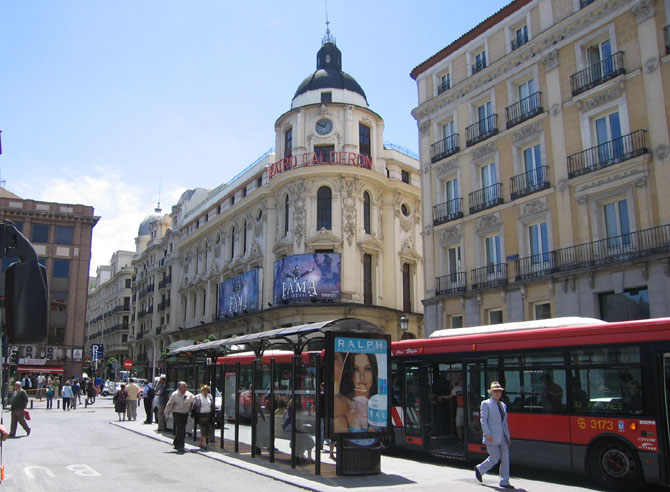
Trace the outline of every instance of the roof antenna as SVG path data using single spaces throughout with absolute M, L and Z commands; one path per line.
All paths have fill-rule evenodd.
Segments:
M 335 44 L 335 38 L 331 34 L 329 27 L 328 11 L 327 0 L 325 0 L 326 16 L 326 33 L 322 40 L 322 44 L 331 43 Z
M 160 206 L 160 196 L 161 186 L 161 182 L 159 179 L 159 183 L 158 198 L 157 207 L 155 208 L 155 212 L 157 213 L 161 213 L 162 211 L 161 207 Z

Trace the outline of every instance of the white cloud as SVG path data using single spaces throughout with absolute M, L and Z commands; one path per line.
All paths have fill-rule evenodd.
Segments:
M 92 254 L 90 268 L 91 275 L 95 275 L 97 266 L 108 264 L 114 251 L 121 250 L 135 251 L 135 239 L 139 225 L 147 215 L 154 213 L 156 190 L 145 189 L 140 186 L 123 181 L 121 174 L 115 170 L 103 167 L 94 167 L 90 175 L 76 175 L 67 170 L 61 171 L 62 178 L 45 180 L 37 183 L 33 180 L 30 184 L 14 182 L 13 191 L 23 198 L 62 203 L 90 205 L 94 207 L 94 213 L 101 218 L 93 229 L 92 246 Z M 168 186 L 162 194 L 171 202 L 162 204 L 163 213 L 169 213 L 172 206 L 183 192 L 185 188 L 176 186 Z

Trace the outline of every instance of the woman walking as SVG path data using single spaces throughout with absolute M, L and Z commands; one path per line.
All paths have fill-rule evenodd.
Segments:
M 200 427 L 200 449 L 207 449 L 207 441 L 213 421 L 214 409 L 214 402 L 211 394 L 209 394 L 209 386 L 205 384 L 201 388 L 201 393 L 195 397 L 194 410 L 195 418 Z
M 126 390 L 126 385 L 122 383 L 119 390 L 115 394 L 113 398 L 114 406 L 119 418 L 119 421 L 124 420 L 125 422 L 126 416 L 125 418 L 127 404 L 128 400 L 128 393 Z
M 66 380 L 61 392 L 63 400 L 63 411 L 70 410 L 70 404 L 73 397 L 73 392 L 69 380 Z
M 46 389 L 46 408 L 48 409 L 52 409 L 53 407 L 53 401 L 55 393 L 55 386 L 50 382 L 49 382 Z

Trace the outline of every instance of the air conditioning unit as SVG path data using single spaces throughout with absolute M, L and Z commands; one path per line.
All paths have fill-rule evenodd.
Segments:
M 30 359 L 35 358 L 36 354 L 36 347 L 34 346 L 24 346 L 24 358 L 26 358 Z
M 46 359 L 51 360 L 55 360 L 56 358 L 57 351 L 57 347 L 55 346 L 47 346 L 46 349 Z

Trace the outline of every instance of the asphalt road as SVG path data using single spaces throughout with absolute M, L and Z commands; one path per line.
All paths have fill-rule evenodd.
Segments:
M 111 398 L 100 398 L 89 409 L 82 406 L 68 412 L 59 409 L 49 410 L 35 408 L 31 412 L 31 435 L 27 437 L 19 425 L 16 438 L 7 440 L 3 446 L 3 463 L 6 475 L 0 490 L 29 492 L 56 491 L 117 492 L 121 490 L 156 491 L 193 491 L 250 490 L 259 491 L 270 490 L 278 492 L 303 490 L 293 486 L 207 458 L 197 453 L 177 454 L 170 445 L 121 429 L 108 423 L 117 416 L 113 411 Z M 10 413 L 3 410 L 4 425 L 9 429 Z M 138 412 L 138 422 L 145 417 L 142 407 Z

